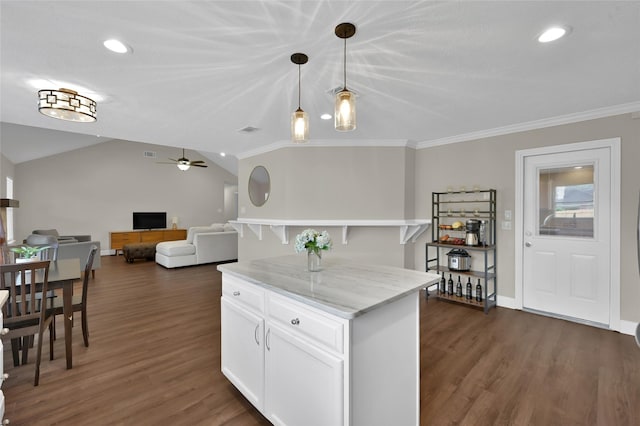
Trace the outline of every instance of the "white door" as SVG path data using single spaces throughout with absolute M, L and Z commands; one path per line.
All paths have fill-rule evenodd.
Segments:
M 223 373 L 250 402 L 259 410 L 263 410 L 264 380 L 264 355 L 263 342 L 264 320 L 246 309 L 222 297 L 221 302 L 221 368 Z
M 611 213 L 611 156 L 609 147 L 529 156 L 524 158 L 523 259 L 523 308 L 607 326 L 610 322 L 610 267 L 611 233 L 610 229 Z
M 339 426 L 343 424 L 343 360 L 302 340 L 273 324 L 268 326 L 265 342 L 266 351 L 265 398 L 265 416 L 277 426 L 295 426 L 299 425 L 312 426 Z

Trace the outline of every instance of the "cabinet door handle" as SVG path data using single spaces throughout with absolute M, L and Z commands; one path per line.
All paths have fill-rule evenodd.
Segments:
M 254 337 L 257 344 L 259 347 L 258 333 L 258 329 L 259 331 L 260 324 L 257 324 L 254 333 Z
M 267 349 L 268 350 L 270 351 L 269 339 L 270 333 L 270 328 L 267 332 L 265 340 L 265 345 Z
M 299 325 L 300 321 L 299 318 L 295 318 L 291 320 L 291 324 L 294 325 Z
M 233 294 L 233 296 L 240 296 L 240 291 L 234 291 Z

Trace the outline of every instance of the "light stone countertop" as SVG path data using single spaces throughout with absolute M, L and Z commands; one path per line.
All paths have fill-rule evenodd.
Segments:
M 352 260 L 333 256 L 323 253 L 322 270 L 318 272 L 307 272 L 307 254 L 301 254 L 221 264 L 217 268 L 222 272 L 245 280 L 342 318 L 351 319 L 427 286 L 439 281 L 440 275 L 395 267 L 359 263 Z

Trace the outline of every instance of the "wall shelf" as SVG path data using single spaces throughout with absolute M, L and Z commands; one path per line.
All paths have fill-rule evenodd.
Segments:
M 278 238 L 284 244 L 289 244 L 289 227 L 338 227 L 342 228 L 342 244 L 348 244 L 348 232 L 351 227 L 399 227 L 399 240 L 400 244 L 405 244 L 408 242 L 415 242 L 420 235 L 431 225 L 431 219 L 399 220 L 313 220 L 315 219 L 295 220 L 260 219 L 252 218 L 239 218 L 229 222 L 236 230 L 241 238 L 244 237 L 244 230 L 245 226 L 249 229 L 257 236 L 260 241 L 263 237 L 263 228 L 268 227 Z

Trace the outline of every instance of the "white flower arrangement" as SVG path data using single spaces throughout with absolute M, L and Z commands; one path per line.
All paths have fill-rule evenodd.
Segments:
M 319 255 L 320 250 L 327 250 L 331 248 L 332 242 L 330 235 L 326 230 L 319 232 L 313 229 L 306 229 L 296 236 L 295 243 L 295 251 L 298 253 L 307 251 L 312 251 Z

